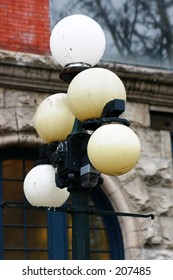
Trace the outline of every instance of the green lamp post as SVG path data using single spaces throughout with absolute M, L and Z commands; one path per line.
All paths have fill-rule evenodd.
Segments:
M 129 122 L 119 117 L 125 109 L 126 95 L 126 91 L 122 82 L 118 76 L 112 72 L 106 69 L 97 67 L 93 68 L 100 60 L 105 50 L 105 37 L 103 31 L 96 21 L 86 16 L 80 15 L 74 15 L 63 19 L 53 29 L 50 40 L 50 45 L 51 51 L 56 63 L 58 63 L 63 67 L 60 76 L 64 81 L 69 83 L 67 94 L 63 93 L 54 94 L 43 100 L 37 109 L 34 118 L 36 131 L 42 139 L 49 151 L 53 148 L 51 155 L 48 156 L 49 160 L 42 165 L 39 165 L 29 172 L 24 181 L 24 189 L 25 195 L 28 200 L 33 206 L 56 207 L 61 207 L 71 193 L 72 201 L 71 210 L 65 209 L 72 214 L 72 255 L 73 259 L 90 259 L 89 215 L 91 214 L 88 199 L 90 193 L 95 186 L 102 183 L 101 173 L 112 175 L 120 175 L 125 173 L 132 169 L 136 164 L 140 156 L 140 143 L 137 136 L 129 127 Z

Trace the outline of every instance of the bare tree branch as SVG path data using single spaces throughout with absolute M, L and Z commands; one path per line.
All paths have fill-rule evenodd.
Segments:
M 81 13 L 87 14 L 95 19 L 104 26 L 107 31 L 108 29 L 112 42 L 112 47 L 118 55 L 123 58 L 128 57 L 135 59 L 138 57 L 147 57 L 152 60 L 158 59 L 164 63 L 165 61 L 173 65 L 173 16 L 171 19 L 170 9 L 173 9 L 173 0 L 125 0 L 121 2 L 121 0 L 79 0 L 69 0 L 61 16 L 69 15 L 75 8 L 81 11 Z

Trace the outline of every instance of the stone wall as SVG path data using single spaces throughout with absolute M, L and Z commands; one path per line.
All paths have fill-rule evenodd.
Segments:
M 15 89 L 7 88 L 1 88 L 1 92 L 0 115 L 0 129 L 1 133 L 0 138 L 0 145 L 8 145 L 15 144 L 24 146 L 25 145 L 29 145 L 29 143 L 36 144 L 40 143 L 40 140 L 37 135 L 34 128 L 33 123 L 33 118 L 35 111 L 37 107 L 43 99 L 50 95 L 45 93 L 32 92 L 24 90 Z
M 173 228 L 173 201 L 172 162 L 171 139 L 169 131 L 159 131 L 150 128 L 149 115 L 149 106 L 145 104 L 130 103 L 126 108 L 131 110 L 127 111 L 127 116 L 131 122 L 131 126 L 138 136 L 140 140 L 142 148 L 142 153 L 139 161 L 135 169 L 128 173 L 117 178 L 120 187 L 127 198 L 132 212 L 139 213 L 155 213 L 155 220 L 145 219 L 137 219 L 136 224 L 136 229 L 138 232 L 139 240 L 131 250 L 130 253 L 130 258 L 145 259 L 173 259 L 173 240 L 172 236 Z M 139 115 L 139 109 L 141 113 Z
M 126 111 L 124 115 L 131 123 L 131 127 L 137 134 L 141 142 L 142 150 L 141 157 L 137 165 L 133 170 L 126 174 L 118 177 L 105 177 L 105 182 L 102 188 L 110 200 L 115 210 L 128 211 L 135 213 L 151 213 L 155 214 L 155 219 L 124 218 L 120 218 L 121 225 L 124 239 L 125 251 L 125 257 L 128 259 L 173 259 L 173 194 L 172 171 L 172 156 L 170 132 L 165 130 L 156 130 L 151 128 L 150 119 L 150 110 L 156 110 L 172 112 L 173 97 L 172 95 L 173 83 L 170 78 L 172 73 L 160 70 L 109 64 L 100 64 L 116 72 L 122 79 L 127 89 L 127 97 Z M 28 146 L 33 146 L 37 145 L 41 142 L 34 129 L 33 124 L 33 116 L 36 108 L 41 101 L 49 95 L 58 92 L 65 92 L 67 88 L 66 84 L 59 80 L 59 67 L 54 65 L 52 61 L 49 57 L 30 56 L 26 54 L 18 54 L 10 52 L 1 52 L 0 68 L 2 77 L 0 81 L 0 149 L 11 145 Z

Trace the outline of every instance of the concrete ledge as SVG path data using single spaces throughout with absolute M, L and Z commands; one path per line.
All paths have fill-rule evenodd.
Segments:
M 61 70 L 60 66 L 55 64 L 53 60 L 50 56 L 44 56 L 24 53 L 5 51 L 6 50 L 0 52 L 0 72 L 1 78 L 0 83 L 0 87 L 17 88 L 26 89 L 32 91 L 55 93 L 56 92 L 66 92 L 68 85 L 59 79 L 59 74 Z M 173 81 L 172 76 L 173 72 L 169 70 L 164 70 L 155 68 L 151 68 L 127 65 L 101 62 L 97 66 L 109 69 L 117 74 L 123 81 L 127 90 L 127 94 L 128 100 L 135 102 L 147 103 L 148 104 L 158 106 L 173 107 Z

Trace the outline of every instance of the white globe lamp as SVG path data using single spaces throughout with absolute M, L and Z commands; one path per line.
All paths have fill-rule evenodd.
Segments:
M 126 91 L 124 86 L 121 80 L 116 74 L 109 70 L 103 68 L 99 68 L 91 68 L 81 72 L 72 80 L 68 88 L 67 94 L 70 108 L 75 117 L 81 121 L 82 121 L 94 118 L 100 118 L 104 107 L 106 103 L 114 99 L 121 99 L 126 101 Z
M 72 65 L 77 63 L 87 65 L 89 67 L 93 66 L 98 63 L 102 56 L 105 50 L 105 36 L 103 31 L 99 24 L 94 20 L 88 16 L 82 15 L 76 14 L 78 15 L 72 15 L 64 18 L 56 24 L 52 31 L 50 39 L 50 48 L 52 55 L 57 63 L 58 63 L 62 66 Z
M 88 156 L 90 161 L 95 168 L 101 172 L 108 175 L 121 175 L 126 173 L 130 171 L 136 164 L 139 159 L 140 155 L 141 148 L 139 140 L 136 134 L 128 127 L 124 125 L 120 124 L 107 124 L 109 125 L 104 125 L 97 129 L 91 136 L 88 143 L 87 150 Z
M 67 98 L 67 94 L 63 93 L 58 93 L 50 96 L 43 100 L 38 107 L 35 114 L 34 119 L 35 128 L 38 134 L 44 142 L 48 143 L 52 143 L 52 142 L 65 140 L 67 136 L 71 133 L 73 127 L 74 121 L 75 118 L 70 109 L 69 106 Z
M 58 207 L 64 204 L 64 202 L 68 199 L 69 195 L 69 193 L 66 188 L 62 189 L 61 189 L 56 186 L 55 179 L 55 169 L 50 165 L 44 164 L 46 165 L 39 165 L 30 170 L 30 171 L 25 178 L 24 183 L 24 193 L 26 198 L 29 202 L 31 205 L 35 206 L 54 207 Z

